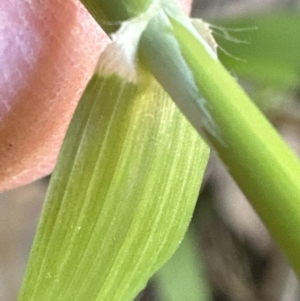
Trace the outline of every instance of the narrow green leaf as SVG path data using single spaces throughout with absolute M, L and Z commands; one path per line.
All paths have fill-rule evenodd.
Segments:
M 208 148 L 165 93 L 151 77 L 145 77 L 141 83 L 129 82 L 120 75 L 114 74 L 105 76 L 97 72 L 90 82 L 80 102 L 72 121 L 61 151 L 56 169 L 52 177 L 45 205 L 31 255 L 24 283 L 18 301 L 83 301 L 131 301 L 146 284 L 151 275 L 171 256 L 182 239 L 191 218 L 208 156 Z

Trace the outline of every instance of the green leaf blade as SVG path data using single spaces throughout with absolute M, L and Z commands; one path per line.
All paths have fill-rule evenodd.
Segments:
M 146 87 L 127 82 L 116 75 L 105 77 L 94 75 L 77 109 L 62 150 L 57 168 L 53 176 L 31 258 L 26 279 L 18 301 L 33 300 L 89 301 L 96 300 L 130 300 L 143 288 L 150 277 L 171 255 L 179 244 L 191 218 L 208 155 L 208 148 L 198 137 L 196 133 L 158 85 L 150 80 L 150 86 Z

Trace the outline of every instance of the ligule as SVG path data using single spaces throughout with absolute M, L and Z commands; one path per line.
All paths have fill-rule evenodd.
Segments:
M 26 278 L 18 300 L 59 301 L 94 300 L 131 301 L 145 285 L 151 276 L 172 254 L 181 241 L 191 218 L 208 156 L 208 148 L 158 84 L 149 76 L 144 79 L 143 84 L 132 83 L 118 75 L 101 75 L 101 71 L 97 71 L 87 87 L 74 116 L 63 145 L 55 172 L 52 177 L 41 219 L 28 266 Z

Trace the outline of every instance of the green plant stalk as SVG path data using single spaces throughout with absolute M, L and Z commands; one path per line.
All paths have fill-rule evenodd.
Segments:
M 93 16 L 99 23 L 104 30 L 108 34 L 115 32 L 119 27 L 122 21 L 134 18 L 140 15 L 141 12 L 147 11 L 153 2 L 153 0 L 108 0 L 110 1 L 104 0 L 82 0 L 82 2 Z
M 147 69 L 151 71 L 164 88 L 199 132 L 203 134 L 216 151 L 227 166 L 229 171 L 262 219 L 300 277 L 300 237 L 298 233 L 300 226 L 300 168 L 298 159 L 282 140 L 278 134 L 250 100 L 236 82 L 211 54 L 205 42 L 196 32 L 188 19 L 169 1 L 161 1 L 161 8 L 153 15 L 141 37 L 139 49 L 141 61 Z
M 266 225 L 274 238 L 280 246 L 299 275 L 300 275 L 300 237 L 298 233 L 300 226 L 300 167 L 298 159 L 238 85 L 236 81 L 228 73 L 208 52 L 196 36 L 177 19 L 170 14 L 162 14 L 151 20 L 141 39 L 140 46 L 140 52 L 143 62 L 151 71 L 176 102 L 185 114 L 192 122 L 199 132 L 203 134 L 216 151 L 227 167 L 230 172 Z M 182 79 L 191 76 L 191 82 L 182 84 Z M 182 60 L 173 61 L 178 55 Z M 158 36 L 157 32 L 164 32 Z M 173 75 L 167 77 L 166 73 Z M 185 103 L 190 102 L 190 107 Z

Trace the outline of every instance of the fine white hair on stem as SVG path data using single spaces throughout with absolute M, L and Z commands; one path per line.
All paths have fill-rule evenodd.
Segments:
M 251 41 L 235 37 L 232 33 L 242 33 L 248 31 L 254 31 L 258 29 L 258 27 L 257 26 L 249 27 L 242 27 L 236 28 L 220 26 L 213 24 L 208 24 L 212 31 L 212 34 L 233 43 L 238 44 L 243 44 L 250 45 Z M 245 62 L 247 63 L 248 61 L 231 53 L 228 51 L 223 47 L 218 44 L 217 46 L 220 52 L 224 53 L 226 56 L 231 58 L 237 61 Z
M 221 26 L 218 26 L 213 24 L 209 24 L 209 26 L 211 29 L 214 35 L 218 36 L 232 42 L 240 44 L 250 44 L 250 41 L 240 39 L 236 37 L 234 37 L 232 33 L 239 33 L 249 31 L 253 31 L 258 29 L 258 27 L 249 27 L 233 28 L 229 28 Z
M 248 61 L 247 60 L 242 58 L 235 55 L 234 55 L 228 51 L 223 47 L 219 45 L 218 46 L 218 50 L 223 53 L 228 57 L 229 57 L 237 61 L 244 62 L 244 63 L 248 63 Z

